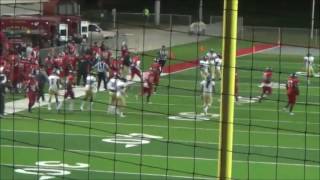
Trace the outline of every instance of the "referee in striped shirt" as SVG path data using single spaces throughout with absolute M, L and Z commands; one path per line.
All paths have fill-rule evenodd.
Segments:
M 97 90 L 99 91 L 100 86 L 101 82 L 102 81 L 103 81 L 104 89 L 107 90 L 107 80 L 106 82 L 107 77 L 107 73 L 109 69 L 108 65 L 103 61 L 99 59 L 99 60 L 94 67 L 96 68 L 98 79 L 98 83 Z

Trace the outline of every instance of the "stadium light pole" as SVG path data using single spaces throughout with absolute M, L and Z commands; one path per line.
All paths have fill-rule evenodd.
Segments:
M 203 20 L 203 0 L 200 0 L 199 5 L 199 22 L 202 22 Z
M 222 40 L 223 66 L 221 92 L 222 99 L 220 105 L 220 119 L 219 130 L 220 134 L 219 139 L 219 148 L 218 171 L 217 179 L 224 180 L 230 180 L 232 176 L 232 164 L 233 142 L 234 110 L 235 78 L 236 56 L 237 32 L 238 10 L 238 0 L 224 0 L 223 21 L 223 42 Z
M 161 5 L 161 1 L 159 0 L 155 0 L 154 3 L 155 14 L 154 19 L 155 17 L 154 21 L 156 26 L 159 26 L 160 24 L 160 15 Z
M 311 20 L 311 26 L 310 35 L 310 39 L 313 40 L 314 36 L 314 24 L 315 10 L 315 0 L 312 1 L 312 5 Z

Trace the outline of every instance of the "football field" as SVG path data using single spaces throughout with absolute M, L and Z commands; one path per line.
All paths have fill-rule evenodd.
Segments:
M 217 170 L 219 125 L 220 81 L 216 81 L 216 92 L 213 97 L 213 105 L 208 116 L 202 115 L 202 104 L 199 84 L 201 80 L 200 71 L 196 68 L 189 68 L 162 77 L 156 94 L 151 97 L 152 104 L 145 104 L 145 98 L 135 96 L 140 92 L 140 86 L 137 82 L 128 88 L 127 106 L 124 110 L 126 117 L 122 118 L 106 112 L 108 101 L 108 93 L 103 91 L 96 94 L 93 109 L 82 112 L 78 110 L 81 102 L 81 98 L 77 98 L 75 106 L 77 110 L 69 112 L 67 106 L 60 112 L 48 111 L 46 106 L 38 106 L 33 109 L 33 113 L 23 111 L 8 115 L 0 121 L 1 136 L 0 167 L 0 179 L 37 179 L 41 180 L 50 179 L 147 179 L 215 179 Z M 313 77 L 309 86 L 305 76 L 299 76 L 300 82 L 300 94 L 293 116 L 283 110 L 287 100 L 284 84 L 289 74 L 298 71 L 302 71 L 304 53 L 299 56 L 290 54 L 250 53 L 237 58 L 240 88 L 240 100 L 235 105 L 235 122 L 233 162 L 233 179 L 320 179 L 320 121 L 320 97 L 319 78 Z M 260 103 L 256 101 L 261 92 L 260 83 L 263 70 L 268 66 L 273 68 L 273 94 Z M 177 49 L 175 52 L 178 59 L 193 60 L 197 54 L 179 53 L 188 49 Z M 249 44 L 240 45 L 239 49 L 249 47 Z M 319 62 L 318 55 L 315 62 Z

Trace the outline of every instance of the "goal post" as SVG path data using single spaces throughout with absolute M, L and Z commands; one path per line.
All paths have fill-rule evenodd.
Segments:
M 221 90 L 222 98 L 220 106 L 220 121 L 219 130 L 220 134 L 219 139 L 219 148 L 218 173 L 217 178 L 221 180 L 230 180 L 232 177 L 232 160 L 233 146 L 234 110 L 235 78 L 236 56 L 237 32 L 238 8 L 238 0 L 224 0 L 223 25 L 223 39 L 222 44 L 223 60 L 223 71 L 222 86 Z

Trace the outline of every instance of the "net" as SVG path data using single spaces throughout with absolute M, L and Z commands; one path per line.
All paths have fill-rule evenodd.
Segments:
M 234 137 L 232 179 L 320 179 L 319 132 L 320 128 L 319 49 L 320 43 L 317 22 L 312 40 L 309 28 L 259 26 L 246 24 L 246 18 L 250 23 L 260 16 L 266 17 L 262 12 L 250 12 L 245 9 L 240 13 L 244 17 L 238 22 L 237 67 L 224 67 L 222 56 L 222 17 L 213 16 L 209 13 L 204 13 L 204 21 L 209 20 L 204 34 L 190 34 L 190 26 L 199 10 L 191 10 L 190 15 L 162 14 L 159 27 L 153 24 L 153 14 L 148 18 L 141 13 L 118 13 L 116 21 L 112 23 L 112 12 L 107 10 L 87 10 L 86 4 L 81 6 L 81 13 L 86 19 L 80 17 L 78 3 L 74 1 L 48 1 L 44 0 L 12 1 L 0 0 L 1 12 L 1 67 L 5 68 L 0 74 L 0 114 L 2 101 L 5 105 L 4 113 L 0 120 L 0 179 L 205 179 L 217 179 L 218 155 L 223 150 L 219 148 L 219 136 L 222 71 L 236 70 L 235 92 L 227 95 L 235 97 Z M 82 39 L 81 20 L 87 20 L 89 32 L 86 40 Z M 186 6 L 199 7 L 199 1 L 190 1 Z M 276 19 L 278 15 L 270 11 L 267 17 Z M 57 7 L 62 14 L 53 14 L 52 7 Z M 108 32 L 113 32 L 113 36 L 106 38 L 102 36 Z M 316 9 L 315 21 L 319 21 L 319 10 Z M 292 19 L 290 15 L 284 14 L 281 19 Z M 91 29 L 93 24 L 101 29 Z

